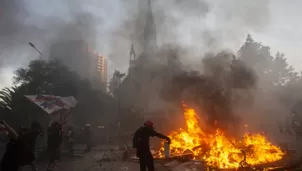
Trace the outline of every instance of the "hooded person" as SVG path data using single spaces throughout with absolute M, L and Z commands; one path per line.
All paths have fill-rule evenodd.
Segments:
M 152 121 L 149 120 L 145 122 L 143 126 L 138 129 L 134 134 L 133 139 L 133 148 L 136 148 L 137 150 L 136 154 L 139 159 L 140 167 L 140 171 L 146 171 L 147 168 L 148 170 L 149 171 L 154 171 L 154 160 L 150 150 L 149 142 L 149 138 L 154 136 L 159 138 L 167 140 L 170 145 L 171 140 L 170 139 L 170 138 L 164 135 L 159 133 L 154 130 L 154 125 Z

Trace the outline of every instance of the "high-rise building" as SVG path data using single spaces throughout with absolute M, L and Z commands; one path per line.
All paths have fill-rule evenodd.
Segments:
M 91 72 L 92 84 L 96 87 L 100 86 L 100 87 L 102 91 L 106 91 L 107 87 L 107 61 L 105 57 L 106 56 L 102 56 L 96 53 L 90 52 L 92 54 L 91 67 Z

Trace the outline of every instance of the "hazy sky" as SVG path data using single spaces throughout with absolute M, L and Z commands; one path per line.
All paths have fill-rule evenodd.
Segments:
M 158 0 L 153 3 L 154 7 L 155 19 L 158 28 L 159 44 L 175 42 L 184 46 L 190 47 L 214 50 L 227 48 L 236 51 L 245 40 L 247 33 L 251 33 L 254 39 L 270 46 L 273 54 L 277 51 L 285 53 L 289 63 L 299 70 L 302 66 L 302 60 L 299 55 L 302 54 L 302 21 L 300 17 L 302 14 L 301 8 L 302 4 L 302 0 L 227 0 L 193 0 L 189 1 L 173 0 L 158 1 Z M 94 21 L 96 44 L 96 51 L 103 55 L 110 57 L 110 73 L 115 69 L 125 70 L 128 65 L 127 61 L 132 37 L 129 29 L 132 22 L 127 23 L 126 21 L 134 20 L 133 14 L 139 7 L 138 0 L 88 0 L 84 1 L 78 0 L 0 0 L 0 88 L 11 85 L 11 81 L 13 70 L 18 67 L 26 65 L 29 60 L 39 57 L 37 53 L 26 44 L 30 41 L 34 43 L 43 53 L 47 54 L 47 50 L 57 30 L 65 24 L 74 21 L 74 13 L 87 13 L 92 14 Z

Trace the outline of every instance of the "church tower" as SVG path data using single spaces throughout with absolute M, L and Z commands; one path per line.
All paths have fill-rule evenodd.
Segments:
M 148 55 L 149 54 L 156 51 L 157 49 L 157 39 L 156 30 L 156 26 L 154 22 L 154 18 L 153 16 L 151 0 L 148 0 L 148 4 L 146 20 L 146 24 L 145 24 L 143 36 L 144 36 L 143 52 Z
M 136 53 L 134 49 L 134 45 L 132 43 L 129 55 L 129 65 L 128 74 L 130 75 L 133 69 L 136 65 Z
M 156 28 L 153 15 L 152 8 L 151 0 L 146 0 L 147 4 L 144 3 L 144 6 L 145 24 L 141 34 L 141 41 L 139 42 L 142 46 L 142 53 L 136 57 L 134 50 L 133 43 L 130 51 L 130 64 L 129 68 L 133 68 L 131 70 L 134 68 L 145 68 L 152 61 L 154 56 L 153 54 L 158 51 L 157 41 Z M 131 58 L 134 53 L 134 59 Z
M 150 97 L 148 86 L 152 81 L 151 77 L 151 73 L 150 68 L 151 69 L 154 63 L 153 61 L 154 53 L 156 53 L 158 49 L 156 31 L 156 27 L 153 16 L 151 0 L 142 0 L 138 3 L 143 3 L 145 4 L 139 7 L 143 9 L 143 15 L 145 22 L 144 28 L 141 31 L 143 31 L 139 33 L 141 37 L 140 44 L 142 48 L 142 53 L 137 56 L 134 49 L 135 45 L 132 44 L 129 55 L 129 68 L 128 73 L 121 85 L 122 93 L 121 97 L 122 105 L 127 106 L 131 106 L 140 109 L 146 108 L 147 104 L 146 97 Z

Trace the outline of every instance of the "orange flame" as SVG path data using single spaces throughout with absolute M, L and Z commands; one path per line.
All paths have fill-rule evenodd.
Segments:
M 260 134 L 251 134 L 245 133 L 242 140 L 229 139 L 221 130 L 217 129 L 216 132 L 211 134 L 207 133 L 207 134 L 200 128 L 199 123 L 199 119 L 194 109 L 184 106 L 184 117 L 186 121 L 187 128 L 172 132 L 169 136 L 171 139 L 170 149 L 172 154 L 183 154 L 187 150 L 191 150 L 193 153 L 196 159 L 202 160 L 206 162 L 208 166 L 224 169 L 235 168 L 240 167 L 240 163 L 246 158 L 246 164 L 254 165 L 272 162 L 282 159 L 285 154 L 280 148 L 274 145 L 268 141 L 264 135 Z M 164 149 L 162 147 L 160 151 L 160 156 L 163 157 L 164 153 L 163 154 Z

